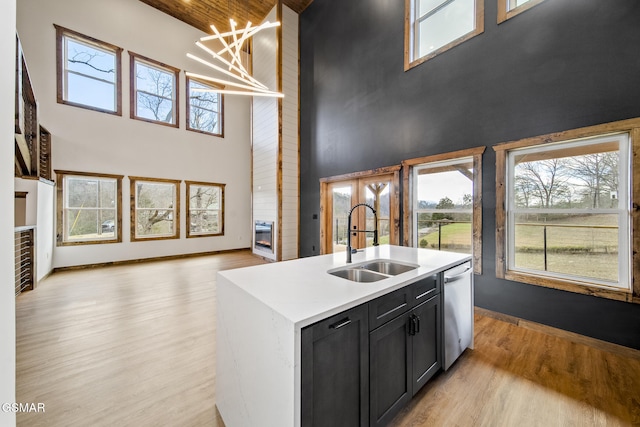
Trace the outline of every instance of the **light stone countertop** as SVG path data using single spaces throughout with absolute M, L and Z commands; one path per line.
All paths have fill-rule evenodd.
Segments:
M 346 264 L 346 252 L 331 254 L 223 271 L 218 273 L 238 287 L 290 321 L 299 329 L 366 302 L 427 276 L 454 266 L 471 259 L 471 255 L 425 249 L 386 245 L 371 247 L 352 255 L 352 264 Z M 380 259 L 391 260 L 420 266 L 408 272 L 376 282 L 362 283 L 352 281 L 331 275 L 328 271 L 361 264 Z

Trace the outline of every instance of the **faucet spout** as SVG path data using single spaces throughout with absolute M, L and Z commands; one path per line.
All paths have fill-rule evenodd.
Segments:
M 369 232 L 373 232 L 374 234 L 373 246 L 378 246 L 378 227 L 377 214 L 375 209 L 371 206 L 365 203 L 360 203 L 353 206 L 350 211 L 348 217 L 348 223 L 347 246 L 347 256 L 346 263 L 352 263 L 352 255 L 353 251 L 351 245 L 351 233 L 355 233 L 362 232 L 366 233 Z M 352 214 L 354 210 L 361 206 L 363 206 L 370 209 L 374 215 L 374 230 L 358 230 L 356 229 L 352 230 Z

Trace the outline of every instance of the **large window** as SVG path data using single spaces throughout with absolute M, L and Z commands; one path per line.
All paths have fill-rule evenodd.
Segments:
M 56 171 L 57 177 L 57 203 L 58 207 L 57 228 L 57 242 L 59 246 L 64 245 L 96 243 L 112 243 L 121 241 L 121 186 L 122 176 L 118 175 L 91 174 L 80 172 Z
M 131 241 L 159 239 L 175 239 L 180 237 L 179 226 L 179 206 L 180 200 L 179 193 L 180 181 L 150 178 L 130 177 L 131 191 Z
M 189 95 L 187 105 L 187 129 L 222 137 L 223 135 L 223 95 L 209 90 L 214 89 L 212 85 L 187 77 L 187 92 Z
M 405 71 L 479 34 L 484 31 L 483 12 L 484 0 L 405 0 Z
M 131 83 L 131 118 L 137 119 L 178 127 L 178 80 L 179 70 L 177 69 L 130 52 Z
M 55 25 L 57 37 L 57 102 L 91 109 L 114 114 L 121 115 L 121 48 Z
M 221 184 L 198 182 L 186 181 L 189 224 L 187 228 L 187 238 L 194 237 L 220 235 L 224 235 L 224 191 L 225 185 Z
M 481 160 L 484 147 L 470 149 L 403 161 L 404 177 L 404 245 L 409 246 L 473 254 L 474 272 L 480 274 L 482 270 L 481 265 L 482 229 Z
M 627 300 L 633 300 L 632 230 L 637 218 L 632 218 L 631 207 L 634 194 L 631 176 L 636 169 L 632 163 L 631 147 L 638 134 L 637 121 L 626 121 L 503 144 L 495 147 L 497 160 L 497 182 L 496 209 L 497 273 L 499 277 L 545 286 Z
M 498 18 L 497 22 L 500 23 L 506 20 L 511 18 L 516 15 L 523 12 L 544 1 L 545 0 L 498 0 Z

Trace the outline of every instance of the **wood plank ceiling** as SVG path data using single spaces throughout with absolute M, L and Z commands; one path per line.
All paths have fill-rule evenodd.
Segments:
M 214 24 L 220 32 L 229 31 L 229 18 L 234 18 L 242 28 L 248 20 L 255 24 L 260 23 L 268 13 L 276 5 L 276 0 L 139 0 L 188 24 L 209 34 L 213 33 L 209 25 Z M 283 0 L 283 4 L 300 14 L 314 0 Z

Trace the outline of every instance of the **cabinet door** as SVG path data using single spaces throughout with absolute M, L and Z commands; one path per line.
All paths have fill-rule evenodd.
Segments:
M 305 427 L 363 427 L 368 426 L 368 382 L 369 376 L 367 306 L 363 305 L 324 320 L 302 330 L 301 342 L 302 346 L 301 363 L 301 424 Z
M 441 311 L 442 307 L 441 302 L 441 294 L 437 294 L 417 307 L 409 314 L 410 330 L 412 338 L 412 395 L 415 395 L 424 385 L 442 366 L 442 358 Z
M 408 332 L 408 314 L 406 313 L 370 332 L 370 414 L 371 426 L 382 426 L 387 424 L 411 398 L 410 339 Z

